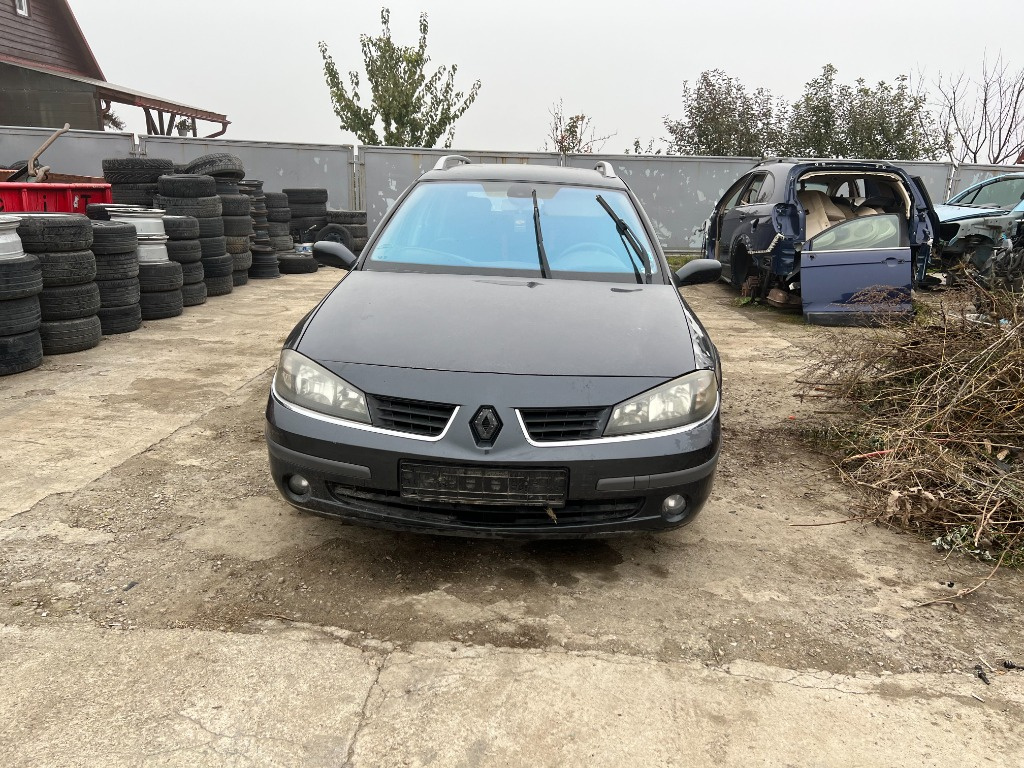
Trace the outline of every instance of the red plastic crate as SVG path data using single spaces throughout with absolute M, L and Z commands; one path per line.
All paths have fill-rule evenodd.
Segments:
M 85 214 L 88 203 L 112 203 L 111 186 L 105 183 L 22 183 L 0 182 L 0 213 L 35 212 L 60 212 Z

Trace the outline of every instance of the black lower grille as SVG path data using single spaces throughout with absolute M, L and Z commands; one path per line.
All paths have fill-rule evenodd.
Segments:
M 492 505 L 460 504 L 437 502 L 421 502 L 401 498 L 397 493 L 373 491 L 358 487 L 329 483 L 328 488 L 335 499 L 354 508 L 422 522 L 448 522 L 482 527 L 572 526 L 626 520 L 637 514 L 643 506 L 643 499 L 589 500 L 568 501 L 563 507 L 550 511 L 532 506 L 496 507 Z
M 519 409 L 527 431 L 531 439 L 537 442 L 548 442 L 592 439 L 601 437 L 605 426 L 609 409 L 605 407 L 599 408 L 565 408 Z
M 432 437 L 436 437 L 442 434 L 455 409 L 455 405 L 386 397 L 377 395 L 367 395 L 367 401 L 373 424 L 386 429 Z

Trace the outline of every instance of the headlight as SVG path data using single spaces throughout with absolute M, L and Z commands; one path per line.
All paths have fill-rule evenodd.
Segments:
M 295 351 L 286 349 L 282 351 L 280 362 L 274 381 L 277 393 L 286 400 L 300 406 L 338 418 L 367 423 L 371 423 L 364 394 L 344 380 Z
M 713 413 L 717 400 L 717 380 L 714 370 L 700 370 L 664 384 L 639 396 L 615 406 L 604 434 L 610 436 L 665 430 L 701 421 Z

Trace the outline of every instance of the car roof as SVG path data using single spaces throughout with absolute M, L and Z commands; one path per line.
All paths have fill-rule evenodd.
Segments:
M 599 170 L 574 168 L 534 164 L 491 164 L 464 163 L 441 170 L 432 170 L 424 173 L 418 181 L 500 181 L 552 183 L 620 189 L 625 189 L 626 185 L 617 176 L 609 176 Z
M 825 170 L 833 169 L 838 170 L 853 170 L 898 172 L 902 170 L 899 167 L 890 163 L 875 161 L 847 160 L 802 160 L 779 158 L 769 158 L 758 163 L 752 170 L 763 170 L 767 169 L 788 172 L 818 169 Z
M 978 181 L 963 190 L 965 192 L 971 189 L 997 181 L 1007 179 L 1024 178 L 1024 172 L 1012 172 L 1010 173 L 1002 174 Z M 957 193 L 958 195 L 963 193 Z

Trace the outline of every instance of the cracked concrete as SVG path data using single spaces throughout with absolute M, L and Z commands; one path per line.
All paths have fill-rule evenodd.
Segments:
M 569 544 L 466 541 L 360 529 L 298 514 L 281 500 L 268 477 L 261 421 L 270 371 L 285 334 L 340 276 L 325 272 L 254 283 L 186 313 L 0 382 L 0 764 L 16 766 L 298 765 L 321 766 L 877 766 L 1018 766 L 1019 723 L 1024 715 L 1024 674 L 995 669 L 988 687 L 971 674 L 979 660 L 1024 659 L 1019 628 L 1024 589 L 1020 573 L 1006 572 L 955 607 L 908 608 L 983 578 L 989 566 L 936 555 L 922 540 L 863 525 L 792 526 L 842 521 L 857 501 L 793 435 L 817 406 L 793 399 L 793 383 L 809 348 L 827 337 L 774 313 L 734 306 L 734 295 L 721 286 L 702 286 L 688 294 L 725 357 L 725 449 L 711 502 L 692 527 L 668 534 Z
M 813 670 L 793 671 L 740 661 L 722 668 L 598 653 L 504 649 L 448 643 L 419 643 L 403 651 L 362 651 L 298 628 L 253 635 L 179 630 L 110 631 L 91 628 L 7 628 L 0 629 L 0 675 L 10 683 L 0 701 L 0 740 L 8 766 L 193 765 L 416 766 L 520 765 L 537 766 L 747 766 L 751 765 L 878 766 L 1012 765 L 1024 710 L 1024 686 L 1009 684 L 987 690 L 984 703 L 971 697 L 977 686 L 968 675 L 841 676 Z

